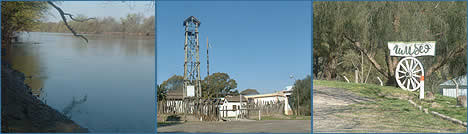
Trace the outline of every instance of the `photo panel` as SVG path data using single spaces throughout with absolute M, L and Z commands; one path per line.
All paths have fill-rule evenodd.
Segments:
M 313 133 L 462 133 L 466 133 L 467 109 L 467 75 L 467 32 L 467 1 L 339 1 L 313 1 Z
M 155 118 L 156 106 L 155 101 L 155 1 L 6 1 L 2 1 L 1 16 L 2 53 L 1 106 L 1 133 L 62 133 L 75 132 L 98 133 L 155 133 Z
M 174 132 L 183 133 L 311 133 L 311 84 L 312 31 L 312 1 L 158 1 L 156 10 L 157 14 L 157 93 L 157 133 L 170 133 Z

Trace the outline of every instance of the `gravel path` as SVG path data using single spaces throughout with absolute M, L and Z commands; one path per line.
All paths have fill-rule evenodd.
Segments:
M 331 88 L 318 86 L 314 86 L 313 93 L 314 94 L 313 99 L 313 122 L 314 132 L 345 132 L 353 130 L 359 130 L 364 128 L 358 128 L 359 122 L 355 120 L 347 120 L 340 118 L 339 114 L 351 109 L 347 105 L 354 104 L 364 102 L 373 101 L 367 98 L 361 97 L 343 89 L 335 88 Z

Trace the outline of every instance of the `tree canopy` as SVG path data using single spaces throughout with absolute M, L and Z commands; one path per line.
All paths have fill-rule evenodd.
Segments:
M 217 96 L 218 94 L 218 97 L 223 97 L 228 94 L 234 95 L 239 94 L 237 90 L 232 90 L 236 88 L 237 88 L 237 84 L 235 80 L 230 78 L 228 74 L 224 73 L 215 73 L 203 79 L 201 85 L 203 98 L 213 98 Z M 174 90 L 180 90 L 180 92 L 183 92 L 183 88 L 184 82 L 183 76 L 175 75 L 174 75 L 159 85 L 157 85 L 157 92 L 158 100 L 163 100 L 166 95 L 167 91 Z
M 311 76 L 307 74 L 306 78 L 300 80 L 296 80 L 294 85 L 292 89 L 292 93 L 290 97 L 289 103 L 290 103 L 293 110 L 299 110 L 300 115 L 306 115 L 310 116 L 311 112 L 311 89 L 312 91 L 311 84 Z M 297 109 L 297 105 L 299 105 L 299 109 Z M 297 103 L 298 98 L 299 100 L 299 104 Z
M 204 80 L 202 82 L 202 87 L 203 91 L 202 95 L 206 98 L 213 98 L 217 96 L 218 94 L 218 97 L 222 97 L 226 95 L 227 94 L 238 94 L 238 92 L 237 90 L 231 91 L 232 90 L 236 88 L 237 88 L 237 84 L 235 80 L 230 78 L 228 74 L 227 73 L 223 73 L 217 72 L 219 73 L 215 73 L 204 78 Z
M 183 76 L 175 75 L 174 75 L 170 77 L 170 78 L 159 85 L 157 87 L 157 92 L 158 100 L 162 100 L 165 99 L 167 92 L 173 90 L 178 90 L 179 92 L 183 92 L 183 88 L 184 82 Z
M 369 82 L 377 83 L 376 77 L 383 78 L 387 85 L 396 85 L 394 76 L 394 72 L 397 64 L 401 57 L 391 57 L 387 48 L 387 43 L 391 41 L 436 41 L 436 57 L 429 56 L 417 57 L 424 65 L 426 72 L 426 80 L 430 80 L 426 84 L 436 83 L 446 77 L 439 74 L 459 76 L 466 73 L 466 2 L 460 1 L 443 2 L 439 1 L 416 2 L 384 1 L 375 2 L 367 1 L 361 1 L 359 2 L 314 2 L 313 24 L 314 58 L 314 78 L 319 79 L 335 80 L 346 78 L 355 78 L 355 71 L 359 72 L 358 82 L 365 83 L 369 78 Z
M 35 28 L 42 18 L 49 7 L 45 1 L 3 1 L 1 3 L 1 21 L 2 19 L 1 26 L 2 40 L 2 44 L 10 44 L 10 38 L 14 32 L 21 31 L 29 31 Z

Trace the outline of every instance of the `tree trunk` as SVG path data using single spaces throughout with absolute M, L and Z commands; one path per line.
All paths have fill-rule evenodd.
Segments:
M 337 60 L 335 56 L 329 56 L 327 64 L 327 68 L 325 69 L 326 79 L 328 80 L 332 80 L 336 78 L 336 66 Z
M 364 83 L 364 78 L 363 80 L 364 76 L 364 60 L 363 53 L 364 52 L 360 51 L 361 59 L 361 66 L 360 64 L 361 68 L 361 72 L 360 81 L 362 83 Z

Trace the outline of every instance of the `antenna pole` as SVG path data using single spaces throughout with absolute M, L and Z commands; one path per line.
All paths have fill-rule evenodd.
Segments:
M 208 77 L 210 73 L 209 72 L 209 49 L 208 36 L 207 39 L 207 75 Z

